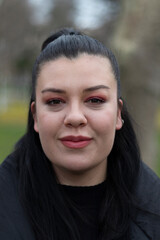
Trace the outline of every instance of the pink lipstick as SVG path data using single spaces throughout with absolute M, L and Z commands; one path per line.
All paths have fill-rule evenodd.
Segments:
M 91 142 L 92 138 L 87 137 L 83 136 L 67 136 L 65 137 L 64 137 L 60 139 L 63 145 L 69 148 L 75 148 L 73 149 L 83 148 L 87 146 Z

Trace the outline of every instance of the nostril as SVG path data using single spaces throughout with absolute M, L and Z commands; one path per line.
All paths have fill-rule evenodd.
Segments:
M 83 126 L 87 124 L 87 118 L 83 115 L 78 114 L 76 115 L 70 115 L 66 116 L 64 120 L 64 124 L 67 126 L 77 127 L 79 126 Z

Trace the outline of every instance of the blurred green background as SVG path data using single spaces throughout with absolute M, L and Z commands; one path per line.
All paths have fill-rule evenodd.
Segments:
M 122 87 L 122 95 L 126 101 L 130 113 L 135 121 L 135 128 L 140 145 L 143 160 L 160 175 L 160 77 L 160 69 L 159 65 L 160 61 L 160 0 L 136 0 L 132 1 L 124 0 L 33 0 L 0 0 L 0 101 L 0 163 L 11 152 L 16 141 L 24 134 L 26 127 L 28 102 L 32 68 L 35 58 L 39 54 L 42 41 L 52 32 L 63 27 L 73 27 L 90 35 L 98 39 L 112 49 L 118 60 L 120 67 Z
M 0 162 L 2 162 L 7 155 L 12 151 L 17 140 L 24 134 L 26 129 L 26 125 L 27 121 L 26 122 L 27 116 L 27 104 L 25 103 L 17 102 L 15 103 L 10 105 L 5 112 L 1 113 L 0 124 Z

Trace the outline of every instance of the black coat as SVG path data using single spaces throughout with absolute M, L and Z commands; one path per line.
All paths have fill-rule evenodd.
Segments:
M 3 163 L 0 167 L 0 240 L 35 240 L 33 233 L 26 215 L 21 205 L 20 201 L 18 197 L 18 177 L 17 173 L 14 159 L 12 157 L 8 157 Z M 136 197 L 139 201 L 139 208 L 145 210 L 145 212 L 134 208 L 132 219 L 130 240 L 160 240 L 160 179 L 154 174 L 152 170 L 148 168 L 144 163 L 142 166 L 138 184 L 137 185 L 137 189 L 135 193 Z

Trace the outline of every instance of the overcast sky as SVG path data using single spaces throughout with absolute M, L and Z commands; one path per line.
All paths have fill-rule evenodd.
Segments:
M 75 0 L 76 4 L 76 8 L 75 21 L 76 25 L 81 28 L 85 27 L 86 28 L 96 28 L 100 27 L 103 22 L 109 20 L 113 11 L 114 11 L 114 5 L 109 2 L 104 4 L 103 1 L 91 0 Z M 49 16 L 48 13 L 52 4 L 53 4 L 53 0 L 45 0 L 45 4 L 44 5 L 44 0 L 27 0 L 34 6 L 35 10 L 35 14 L 34 19 L 37 23 L 42 23 L 45 21 L 47 21 Z

